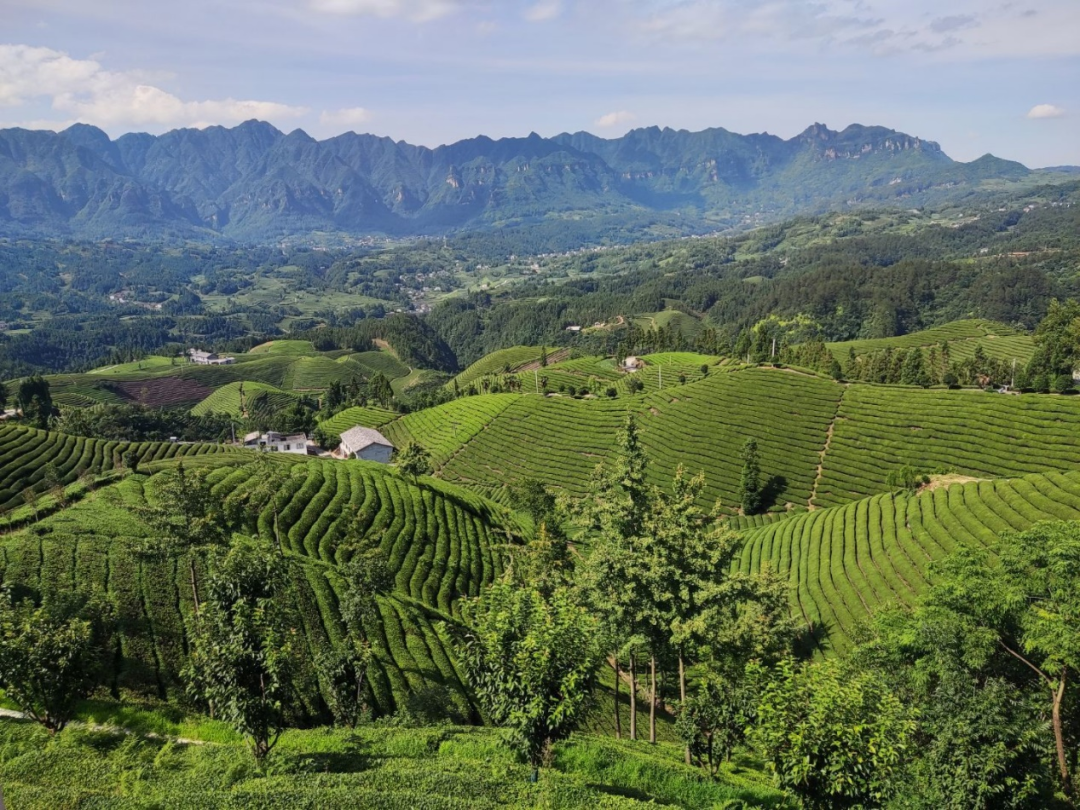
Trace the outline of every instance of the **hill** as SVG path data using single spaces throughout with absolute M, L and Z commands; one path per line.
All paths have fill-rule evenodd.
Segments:
M 303 641 L 297 715 L 310 719 L 322 716 L 324 704 L 310 665 L 318 651 L 341 637 L 335 568 L 341 561 L 340 544 L 347 531 L 374 540 L 387 555 L 396 587 L 379 600 L 379 613 L 366 628 L 375 648 L 375 661 L 368 675 L 369 703 L 377 713 L 390 713 L 411 695 L 433 686 L 446 691 L 446 716 L 467 723 L 479 717 L 462 684 L 440 623 L 453 620 L 461 596 L 474 596 L 502 570 L 506 544 L 522 534 L 515 518 L 505 510 L 451 486 L 433 482 L 417 488 L 381 466 L 358 462 L 305 461 L 278 457 L 286 472 L 275 505 L 259 518 L 261 533 L 279 537 L 290 563 L 292 605 Z M 120 649 L 110 677 L 117 691 L 135 699 L 178 698 L 187 622 L 191 621 L 191 581 L 177 572 L 177 560 L 141 551 L 151 533 L 130 508 L 154 502 L 156 476 L 139 474 L 111 483 L 50 515 L 44 504 L 24 507 L 8 518 L 31 526 L 0 538 L 0 580 L 11 586 L 104 589 L 116 601 L 120 625 Z M 218 498 L 257 483 L 249 452 L 224 454 L 209 474 Z M 32 469 L 49 457 L 66 471 L 67 447 L 83 441 L 61 437 L 60 445 L 7 462 L 5 480 L 13 480 L 36 459 Z
M 1020 531 L 1045 520 L 1080 520 L 1080 472 L 1054 472 L 1007 480 L 975 480 L 951 475 L 919 494 L 885 494 L 777 522 L 748 533 L 739 566 L 744 571 L 757 571 L 766 563 L 789 581 L 793 612 L 809 626 L 821 651 L 841 652 L 850 648 L 853 631 L 873 611 L 889 603 L 911 604 L 926 589 L 928 562 L 947 556 L 961 546 L 988 546 L 1004 531 Z
M 346 134 L 318 142 L 299 129 L 286 135 L 265 122 L 249 121 L 234 128 L 180 129 L 157 136 L 130 133 L 113 141 L 101 130 L 79 123 L 60 133 L 11 129 L 0 132 L 0 233 L 74 236 L 211 237 L 271 241 L 284 235 L 335 234 L 422 234 L 543 220 L 581 242 L 594 242 L 611 231 L 627 233 L 659 227 L 671 234 L 756 224 L 780 217 L 844 206 L 851 200 L 909 207 L 974 192 L 987 180 L 1022 180 L 1030 174 L 1024 166 L 988 156 L 969 164 L 953 162 L 935 143 L 880 127 L 853 125 L 838 133 L 818 123 L 788 141 L 768 134 L 740 135 L 718 128 L 695 133 L 650 127 L 610 140 L 583 133 L 494 140 L 481 137 L 431 149 L 369 135 Z
M 1020 365 L 1025 365 L 1030 359 L 1034 351 L 1034 343 L 1031 336 L 1004 324 L 978 319 L 967 319 L 952 322 L 942 326 L 910 333 L 899 337 L 846 341 L 827 344 L 827 348 L 841 363 L 846 362 L 853 352 L 857 357 L 868 353 L 891 349 L 895 351 L 916 348 L 926 349 L 948 345 L 950 360 L 963 360 L 973 356 L 978 347 L 990 358 L 1008 361 L 1016 359 Z

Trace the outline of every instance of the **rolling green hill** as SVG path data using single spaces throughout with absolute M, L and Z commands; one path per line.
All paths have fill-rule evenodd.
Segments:
M 191 409 L 192 415 L 223 414 L 239 417 L 245 415 L 254 416 L 278 410 L 287 406 L 296 399 L 295 395 L 270 385 L 248 381 L 232 383 L 223 386 Z
M 978 319 L 970 319 L 951 322 L 942 326 L 897 337 L 890 338 L 859 340 L 826 344 L 828 348 L 841 363 L 846 363 L 853 350 L 856 356 L 885 349 L 904 350 L 912 348 L 929 348 L 948 344 L 950 359 L 954 361 L 968 359 L 979 346 L 988 357 L 1008 361 L 1016 359 L 1021 366 L 1029 361 L 1034 351 L 1034 343 L 1031 337 L 1006 325 Z
M 1008 480 L 970 480 L 914 494 L 886 494 L 790 518 L 749 532 L 739 565 L 742 571 L 757 571 L 766 563 L 790 581 L 792 610 L 810 626 L 823 651 L 844 651 L 850 647 L 852 631 L 874 610 L 888 603 L 910 604 L 926 587 L 928 562 L 945 556 L 962 546 L 987 546 L 1003 531 L 1025 529 L 1042 520 L 1080 520 L 1080 472 L 1052 472 Z
M 518 346 L 490 353 L 471 365 L 455 377 L 448 385 L 452 387 L 455 383 L 461 390 L 467 389 L 469 385 L 487 375 L 504 373 L 508 368 L 511 373 L 517 370 L 522 366 L 539 360 L 542 351 L 541 347 L 525 346 Z M 547 348 L 549 354 L 555 352 L 555 348 Z
M 436 481 L 417 488 L 382 466 L 356 462 L 295 461 L 281 457 L 289 472 L 276 501 L 276 528 L 290 563 L 291 595 L 304 648 L 297 653 L 304 672 L 298 683 L 302 714 L 313 717 L 322 711 L 318 684 L 309 667 L 316 651 L 339 640 L 343 632 L 338 607 L 336 564 L 342 561 L 340 543 L 348 530 L 376 541 L 388 557 L 396 588 L 379 601 L 379 616 L 366 627 L 376 652 L 369 674 L 369 698 L 376 712 L 389 713 L 410 695 L 434 685 L 448 690 L 448 715 L 466 723 L 477 719 L 476 709 L 463 687 L 440 622 L 452 620 L 460 596 L 474 596 L 503 569 L 504 545 L 522 532 L 512 514 L 472 494 Z M 104 588 L 118 604 L 121 642 L 113 676 L 121 693 L 144 698 L 177 696 L 186 622 L 191 621 L 192 595 L 184 561 L 140 552 L 150 531 L 129 509 L 155 501 L 155 476 L 131 475 L 20 531 L 0 538 L 0 579 L 7 584 L 59 588 Z M 257 483 L 249 453 L 224 455 L 209 475 L 217 498 Z M 271 538 L 275 532 L 273 512 L 260 517 L 260 532 Z
M 234 448 L 212 444 L 185 444 L 165 442 L 125 442 L 83 438 L 16 425 L 0 425 L 0 512 L 8 511 L 25 502 L 29 493 L 43 493 L 50 483 L 46 480 L 46 464 L 52 464 L 57 474 L 57 483 L 66 487 L 80 483 L 80 489 L 89 488 L 98 479 L 125 466 L 124 455 L 132 451 L 141 467 L 175 459 L 191 460 L 201 456 L 234 453 Z M 21 510 L 26 514 L 32 508 L 28 506 Z

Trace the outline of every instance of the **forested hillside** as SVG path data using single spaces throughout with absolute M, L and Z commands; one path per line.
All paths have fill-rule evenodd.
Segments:
M 344 235 L 414 235 L 546 221 L 550 248 L 567 249 L 611 236 L 672 235 L 760 224 L 783 217 L 848 205 L 853 198 L 864 204 L 924 205 L 975 193 L 985 181 L 1024 181 L 1030 173 L 1024 166 L 988 155 L 969 164 L 953 162 L 935 143 L 880 127 L 851 126 L 839 133 L 817 123 L 789 141 L 770 135 L 738 135 L 719 128 L 695 133 L 652 127 L 609 141 L 584 133 L 547 139 L 537 135 L 493 141 L 485 136 L 431 149 L 355 132 L 318 142 L 299 129 L 286 135 L 265 122 L 249 121 L 234 128 L 181 129 L 161 135 L 127 134 L 113 141 L 101 130 L 79 123 L 60 133 L 11 129 L 0 132 L 0 233 L 7 235 L 167 238 L 227 238 L 266 242 L 285 236 L 306 237 L 318 232 Z M 554 223 L 578 221 L 569 229 Z

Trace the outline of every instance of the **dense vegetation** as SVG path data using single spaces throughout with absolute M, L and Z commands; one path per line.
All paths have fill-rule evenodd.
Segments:
M 5 799 L 30 807 L 163 804 L 221 806 L 343 806 L 361 799 L 375 806 L 628 806 L 651 801 L 688 807 L 1074 807 L 1080 715 L 1076 698 L 1080 397 L 1069 395 L 1080 359 L 1080 304 L 1051 296 L 1072 289 L 1076 244 L 1054 237 L 1074 213 L 1066 190 L 1013 218 L 988 210 L 947 228 L 903 216 L 840 215 L 796 222 L 731 240 L 695 240 L 541 259 L 533 279 L 444 302 L 429 316 L 325 313 L 281 336 L 245 327 L 225 343 L 235 362 L 205 366 L 142 352 L 81 373 L 20 376 L 0 391 L 10 409 L 0 433 L 0 673 L 4 705 L 26 716 L 0 720 Z M 223 441 L 247 430 L 303 431 L 328 450 L 354 425 L 377 427 L 396 448 L 393 465 L 245 451 Z M 461 245 L 364 252 L 367 270 Z M 832 268 L 841 279 L 875 276 L 868 287 L 841 286 L 812 306 Z M 1018 296 L 979 292 L 987 276 L 1002 272 Z M 1006 324 L 988 319 L 992 303 L 1011 309 Z

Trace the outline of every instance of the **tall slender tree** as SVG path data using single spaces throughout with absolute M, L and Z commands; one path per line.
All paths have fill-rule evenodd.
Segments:
M 624 427 L 618 436 L 616 456 L 607 463 L 596 467 L 591 480 L 592 497 L 576 502 L 563 501 L 572 520 L 592 538 L 589 552 L 579 570 L 578 594 L 600 620 L 617 679 L 621 674 L 620 660 L 627 659 L 630 684 L 630 738 L 637 739 L 637 662 L 642 649 L 646 646 L 648 575 L 643 563 L 644 539 L 642 535 L 649 507 L 649 489 L 646 479 L 647 458 L 641 445 L 636 422 L 632 414 L 628 413 Z

